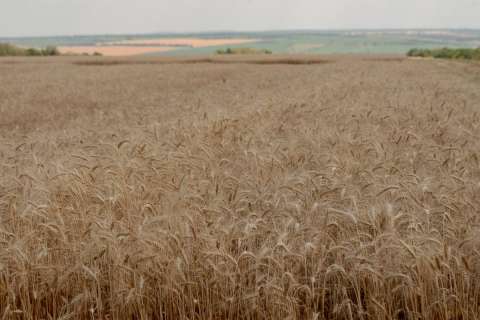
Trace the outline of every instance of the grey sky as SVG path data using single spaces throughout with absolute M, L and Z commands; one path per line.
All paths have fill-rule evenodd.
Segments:
M 317 29 L 390 28 L 480 28 L 480 0 L 168 0 L 0 0 L 0 36 L 70 35 L 75 34 L 167 32 L 231 30 Z

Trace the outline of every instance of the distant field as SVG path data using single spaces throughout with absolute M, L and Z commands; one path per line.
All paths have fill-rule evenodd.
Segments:
M 343 56 L 268 56 L 129 58 L 82 57 L 0 58 L 0 305 L 0 319 L 462 319 L 478 319 L 480 312 L 480 112 L 480 64 L 443 60 L 420 60 L 387 55 Z
M 126 40 L 102 43 L 90 46 L 78 46 L 60 47 L 59 50 L 63 53 L 72 53 L 79 54 L 86 53 L 91 54 L 95 52 L 98 52 L 105 56 L 129 56 L 142 55 L 150 53 L 159 53 L 172 51 L 181 48 L 200 48 L 216 46 L 231 45 L 237 45 L 256 42 L 258 40 L 252 39 L 212 39 L 190 38 L 162 38 L 158 39 Z
M 335 53 L 380 54 L 404 54 L 412 48 L 424 48 L 428 49 L 441 47 L 462 48 L 473 48 L 480 47 L 480 30 L 450 30 L 359 30 L 299 31 L 233 32 L 182 34 L 113 35 L 87 36 L 72 36 L 33 38 L 14 38 L 4 39 L 0 38 L 0 42 L 11 42 L 17 45 L 28 47 L 45 47 L 50 45 L 60 47 L 83 47 L 112 45 L 121 46 L 173 47 L 176 49 L 166 51 L 161 49 L 157 52 L 139 53 L 149 55 L 193 55 L 212 54 L 218 50 L 224 50 L 228 48 L 251 47 L 255 49 L 266 49 L 278 54 L 331 54 Z
M 107 43 L 107 44 L 112 45 L 149 45 L 177 47 L 189 47 L 196 48 L 216 46 L 229 45 L 240 45 L 260 41 L 257 39 L 244 39 L 240 38 L 236 39 L 225 39 L 217 38 L 213 39 L 191 38 L 161 38 L 157 39 L 130 40 L 125 40 Z

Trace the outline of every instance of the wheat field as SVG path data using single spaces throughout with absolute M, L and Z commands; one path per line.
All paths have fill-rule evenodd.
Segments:
M 0 319 L 434 319 L 480 319 L 480 64 L 382 57 L 334 56 L 313 63 L 283 59 L 260 64 L 251 61 L 131 59 L 120 62 L 103 58 L 1 59 L 0 69 Z

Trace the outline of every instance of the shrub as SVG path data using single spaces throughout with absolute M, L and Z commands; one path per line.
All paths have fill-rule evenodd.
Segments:
M 4 44 L 0 43 L 0 56 L 15 56 L 22 55 L 24 50 L 25 49 L 22 49 L 7 43 Z
M 421 49 L 416 48 L 412 49 L 407 52 L 407 56 L 416 57 L 430 57 L 432 56 L 432 52 L 428 49 Z
M 30 49 L 26 49 L 25 54 L 27 56 L 42 56 L 43 54 L 44 53 L 40 50 L 33 48 L 28 48 Z
M 42 50 L 42 55 L 47 56 L 55 56 L 60 55 L 60 53 L 56 47 L 52 46 L 47 46 L 46 48 Z
M 413 57 L 418 56 L 419 52 L 419 49 L 415 48 L 411 49 L 407 52 L 407 54 L 406 55 L 410 57 Z
M 433 57 L 436 58 L 452 59 L 454 57 L 455 53 L 454 51 L 447 48 L 441 48 L 443 49 L 438 49 L 433 51 Z

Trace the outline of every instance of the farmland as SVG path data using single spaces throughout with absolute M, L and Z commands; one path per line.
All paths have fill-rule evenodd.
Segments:
M 171 58 L 127 58 L 84 57 L 0 58 L 0 303 L 0 318 L 12 319 L 478 319 L 480 314 L 480 154 L 479 102 L 480 98 L 480 64 L 455 61 L 407 59 L 400 56 L 268 56 L 261 57 Z

